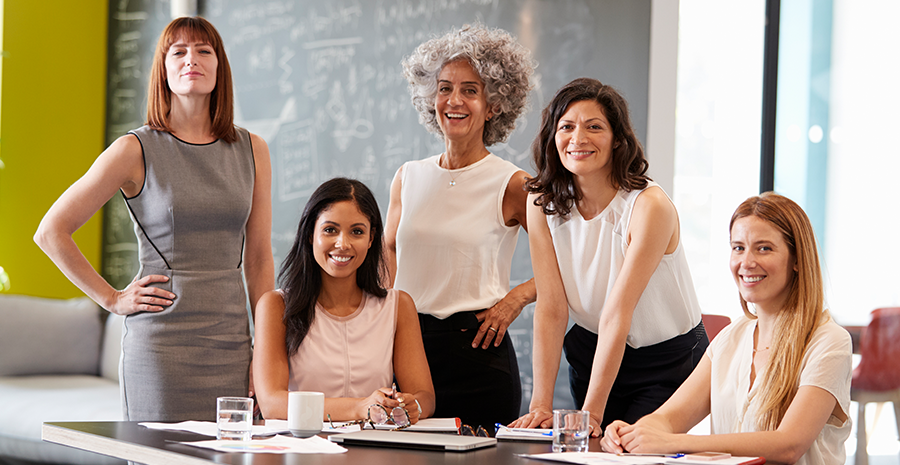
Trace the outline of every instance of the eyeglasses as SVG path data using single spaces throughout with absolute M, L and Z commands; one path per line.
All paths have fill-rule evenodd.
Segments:
M 401 430 L 409 427 L 411 424 L 408 412 L 404 407 L 396 407 L 390 410 L 380 404 L 373 404 L 368 407 L 367 414 L 367 418 L 356 420 L 343 424 L 342 427 L 356 425 L 360 425 L 361 429 L 365 429 L 366 425 L 371 426 L 375 430 L 377 426 L 386 425 L 390 422 L 397 426 L 394 430 Z M 333 429 L 340 429 L 333 422 L 329 414 L 327 416 L 330 424 Z
M 490 437 L 489 436 L 488 432 L 480 425 L 476 428 L 464 424 L 458 428 L 458 434 L 462 436 Z

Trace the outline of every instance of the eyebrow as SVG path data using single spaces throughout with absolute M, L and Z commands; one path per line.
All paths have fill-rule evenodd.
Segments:
M 608 121 L 606 122 L 602 119 L 598 117 L 595 117 L 588 119 L 584 122 L 591 122 L 595 121 L 608 124 Z M 565 122 L 573 122 L 576 120 L 571 119 L 561 118 L 559 121 L 560 123 Z
M 328 224 L 337 226 L 341 226 L 340 223 L 328 220 L 323 221 L 323 224 Z M 369 226 L 366 225 L 366 223 L 363 223 L 359 222 L 361 223 L 355 223 L 350 225 L 350 227 L 355 227 L 360 226 L 365 228 Z
M 210 43 L 202 41 L 199 42 L 185 43 L 184 42 L 174 43 L 170 45 L 170 48 L 175 47 L 185 47 L 193 45 L 194 46 L 206 46 L 213 47 Z
M 483 84 L 479 82 L 475 81 L 464 81 L 459 84 L 464 85 L 474 85 L 483 86 Z M 448 83 L 452 84 L 452 82 L 448 80 L 443 79 L 439 79 L 438 83 Z

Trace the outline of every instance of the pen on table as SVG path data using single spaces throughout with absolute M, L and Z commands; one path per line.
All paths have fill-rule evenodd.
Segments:
M 498 429 L 502 429 L 513 432 L 527 433 L 546 436 L 552 436 L 552 431 L 545 431 L 547 432 L 539 431 L 535 430 L 537 429 L 521 428 L 511 428 L 504 425 L 500 423 L 496 423 L 495 426 Z

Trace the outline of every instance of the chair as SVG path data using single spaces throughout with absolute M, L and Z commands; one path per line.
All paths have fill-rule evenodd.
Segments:
M 731 323 L 729 316 L 709 314 L 701 314 L 702 320 L 709 339 L 711 342 L 717 334 L 725 327 Z
M 858 402 L 856 465 L 868 465 L 865 407 L 868 402 L 892 402 L 899 432 L 900 430 L 900 359 L 900 307 L 878 308 L 871 312 L 871 320 L 860 336 L 860 362 L 853 372 L 851 388 L 851 400 Z

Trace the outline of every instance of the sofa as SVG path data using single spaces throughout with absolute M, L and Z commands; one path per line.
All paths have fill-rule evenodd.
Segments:
M 107 313 L 87 297 L 67 300 L 0 294 L 0 463 L 13 465 L 39 463 L 74 464 L 121 464 L 125 462 L 96 454 L 41 441 L 42 422 L 67 421 L 114 421 L 123 419 L 118 382 L 118 362 L 121 349 L 122 317 Z

